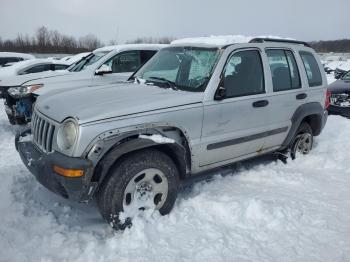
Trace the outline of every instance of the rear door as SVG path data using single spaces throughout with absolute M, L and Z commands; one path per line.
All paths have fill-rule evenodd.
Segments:
M 269 76 L 272 83 L 272 92 L 270 97 L 269 118 L 271 128 L 282 131 L 266 137 L 264 145 L 264 149 L 280 146 L 286 137 L 291 126 L 291 120 L 294 113 L 298 107 L 307 101 L 307 94 L 305 86 L 303 86 L 300 75 L 300 60 L 298 66 L 298 54 L 291 49 L 279 48 L 267 48 L 265 51 L 268 59 L 270 75 Z
M 202 149 L 202 154 L 199 161 L 201 166 L 216 165 L 232 162 L 236 158 L 248 155 L 261 150 L 263 146 L 265 137 L 269 131 L 269 127 L 267 124 L 269 116 L 269 104 L 265 87 L 265 80 L 263 62 L 260 49 L 251 48 L 249 49 L 244 49 L 232 52 L 227 61 L 221 77 L 221 82 L 218 88 L 223 86 L 226 90 L 226 98 L 222 100 L 213 100 L 204 102 L 204 116 L 201 143 Z

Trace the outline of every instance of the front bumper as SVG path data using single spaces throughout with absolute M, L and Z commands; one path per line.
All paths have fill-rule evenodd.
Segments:
M 11 98 L 7 95 L 5 102 L 4 101 L 5 106 L 5 110 L 7 114 L 9 119 L 12 119 L 12 124 L 23 125 L 28 123 L 31 121 L 33 104 L 32 99 L 31 97 L 24 98 L 18 99 Z
M 349 118 L 350 118 L 350 107 L 347 107 L 335 106 L 331 104 L 332 105 L 330 105 L 328 110 L 330 115 L 338 115 L 343 116 Z
M 93 171 L 92 163 L 87 159 L 69 157 L 57 152 L 53 152 L 48 154 L 43 152 L 29 139 L 30 135 L 30 131 L 26 131 L 17 135 L 15 140 L 16 148 L 18 151 L 23 162 L 29 170 L 44 187 L 57 194 L 65 198 L 80 202 L 85 202 L 91 199 L 96 188 L 96 183 L 90 183 L 91 176 Z M 53 171 L 53 164 L 68 169 L 77 169 L 84 170 L 84 174 L 82 177 L 70 178 L 58 174 Z

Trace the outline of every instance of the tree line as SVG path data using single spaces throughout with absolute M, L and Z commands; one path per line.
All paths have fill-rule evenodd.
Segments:
M 341 53 L 346 53 L 350 52 L 350 39 L 343 39 L 341 40 L 336 40 L 322 41 L 318 41 L 310 42 L 311 47 L 315 49 L 317 51 L 315 52 L 324 53 L 332 52 Z
M 56 30 L 50 30 L 43 26 L 36 30 L 34 36 L 19 34 L 16 38 L 11 40 L 9 39 L 3 40 L 0 36 L 0 51 L 35 53 L 62 53 L 73 54 L 75 53 L 91 51 L 99 47 L 103 46 L 103 44 L 95 35 L 91 34 L 78 38 L 66 35 L 61 33 Z M 350 39 L 343 39 L 341 40 L 319 41 L 308 42 L 317 52 L 339 52 L 341 53 L 350 52 Z M 171 37 L 162 37 L 158 38 L 154 37 L 140 37 L 125 43 L 151 43 L 168 44 L 176 38 Z M 109 42 L 111 45 L 119 43 L 114 40 Z
M 82 52 L 91 51 L 104 45 L 101 42 L 95 35 L 91 34 L 78 38 L 62 34 L 56 30 L 50 30 L 43 26 L 36 30 L 35 35 L 33 36 L 18 34 L 16 38 L 12 40 L 2 40 L 0 36 L 0 51 L 16 52 L 33 53 L 63 53 L 72 54 Z

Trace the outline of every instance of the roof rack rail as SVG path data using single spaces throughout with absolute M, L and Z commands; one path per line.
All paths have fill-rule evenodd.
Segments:
M 282 39 L 266 38 L 254 38 L 250 40 L 249 43 L 256 43 L 271 42 L 284 43 L 301 44 L 307 47 L 311 47 L 307 42 L 295 40 Z

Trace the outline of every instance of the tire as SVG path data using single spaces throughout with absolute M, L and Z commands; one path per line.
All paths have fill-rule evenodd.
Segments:
M 309 153 L 312 149 L 313 145 L 313 134 L 311 126 L 306 122 L 302 122 L 297 131 L 295 136 L 292 141 L 290 147 L 290 155 L 293 160 L 295 159 L 298 153 L 304 154 L 305 155 Z
M 154 208 L 158 209 L 161 215 L 166 215 L 171 211 L 174 205 L 177 195 L 179 180 L 178 170 L 174 163 L 169 156 L 155 149 L 147 149 L 135 152 L 122 157 L 111 169 L 108 175 L 97 194 L 97 203 L 102 216 L 115 230 L 123 230 L 132 225 L 132 218 L 139 214 L 146 208 L 138 204 L 149 203 L 153 200 Z M 159 198 L 159 193 L 154 196 L 156 189 L 160 184 L 163 193 Z M 124 209 L 130 209 L 133 213 L 130 217 Z M 126 213 L 120 217 L 121 212 Z M 147 177 L 152 179 L 148 181 Z M 165 195 L 165 186 L 167 190 Z

